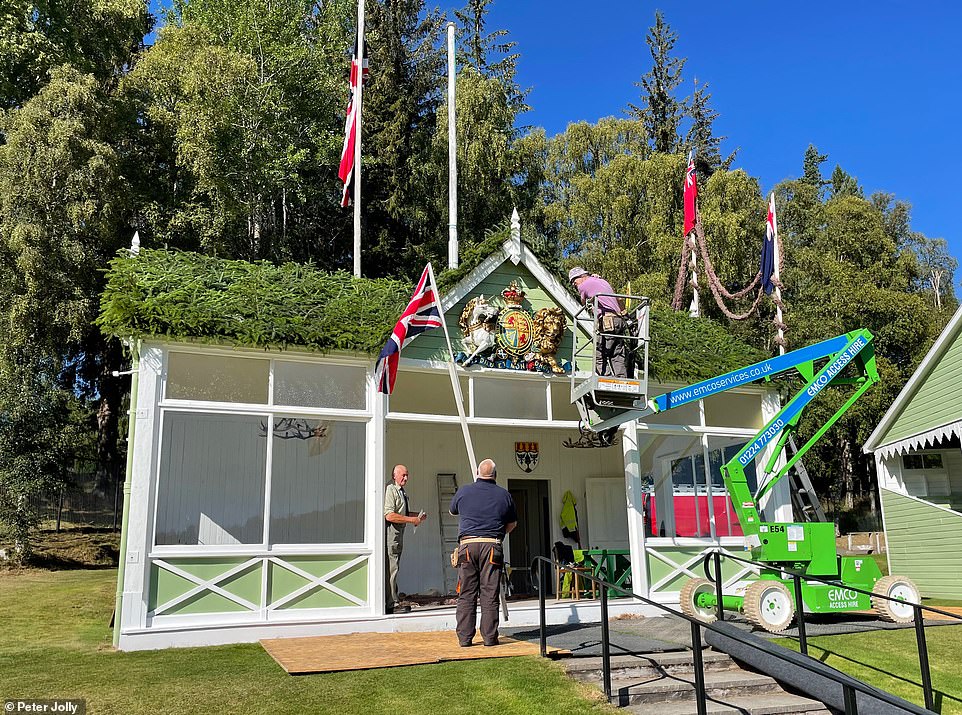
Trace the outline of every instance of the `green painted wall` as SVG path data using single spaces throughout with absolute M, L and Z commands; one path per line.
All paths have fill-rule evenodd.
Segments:
M 513 280 L 517 280 L 527 295 L 521 306 L 533 313 L 544 307 L 553 307 L 557 305 L 529 270 L 522 265 L 515 265 L 509 261 L 505 261 L 454 307 L 447 311 L 445 317 L 455 354 L 463 349 L 461 341 L 462 336 L 458 323 L 465 305 L 473 298 L 482 294 L 487 298 L 494 298 L 495 305 L 504 305 L 501 293 Z M 447 355 L 443 332 L 435 330 L 421 335 L 409 346 L 405 348 L 404 357 L 412 359 L 446 361 Z M 557 354 L 558 359 L 570 360 L 571 348 L 570 317 L 568 318 L 569 328 Z
M 962 382 L 962 331 L 956 333 L 946 351 L 933 367 L 886 433 L 878 442 L 882 445 L 914 435 L 942 425 L 962 419 L 962 390 L 957 389 Z
M 925 597 L 958 599 L 962 590 L 962 582 L 958 576 L 962 571 L 962 514 L 952 513 L 883 488 L 880 490 L 884 515 L 891 573 L 911 577 Z

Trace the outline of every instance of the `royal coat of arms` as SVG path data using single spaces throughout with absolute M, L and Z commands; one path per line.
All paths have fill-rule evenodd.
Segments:
M 515 442 L 515 455 L 517 465 L 526 473 L 531 473 L 538 465 L 540 453 L 538 442 Z
M 527 294 L 515 279 L 501 294 L 505 305 L 497 308 L 482 295 L 472 298 L 465 306 L 459 322 L 463 337 L 464 350 L 455 357 L 464 366 L 475 364 L 487 367 L 546 372 L 562 375 L 571 369 L 568 363 L 559 364 L 556 356 L 567 325 L 566 317 L 561 309 L 555 306 L 542 308 L 533 314 L 522 305 Z

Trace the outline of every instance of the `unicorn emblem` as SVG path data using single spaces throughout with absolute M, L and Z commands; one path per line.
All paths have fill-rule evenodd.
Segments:
M 499 309 L 487 302 L 483 295 L 471 299 L 466 305 L 458 322 L 463 335 L 464 350 L 470 354 L 463 363 L 466 368 L 476 357 L 493 349 L 496 344 L 496 332 Z

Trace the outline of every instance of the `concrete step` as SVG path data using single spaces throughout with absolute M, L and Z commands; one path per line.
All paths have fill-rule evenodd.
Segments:
M 747 697 L 726 697 L 707 701 L 706 708 L 707 715 L 790 715 L 794 714 L 817 715 L 832 715 L 822 702 L 783 692 Z M 625 708 L 624 712 L 650 715 L 697 715 L 697 704 L 693 698 L 689 700 L 661 703 L 643 703 L 631 705 Z
M 640 678 L 618 679 L 612 681 L 612 703 L 622 706 L 639 703 L 664 703 L 682 700 L 690 700 L 694 703 L 694 673 L 681 673 L 681 674 L 648 676 Z M 707 696 L 718 701 L 731 697 L 751 697 L 783 692 L 781 686 L 771 677 L 761 674 L 738 670 L 726 670 L 719 672 L 705 672 L 705 685 Z
M 691 651 L 677 652 L 611 656 L 611 670 L 613 679 L 643 678 L 651 676 L 693 673 L 694 666 Z M 602 657 L 590 657 L 588 658 L 574 658 L 564 662 L 568 674 L 576 679 L 587 682 L 600 683 L 602 679 Z M 727 654 L 706 649 L 703 653 L 703 663 L 706 672 L 716 672 L 738 668 Z

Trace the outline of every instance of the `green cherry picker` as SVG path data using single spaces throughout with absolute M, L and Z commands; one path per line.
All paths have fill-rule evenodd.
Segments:
M 895 575 L 883 577 L 874 559 L 837 554 L 834 524 L 823 520 L 793 523 L 765 522 L 759 511 L 759 500 L 766 495 L 879 377 L 874 354 L 874 337 L 868 330 L 860 329 L 646 400 L 636 391 L 627 402 L 623 392 L 605 395 L 605 381 L 595 376 L 584 378 L 582 385 L 573 377 L 572 395 L 582 415 L 583 428 L 600 434 L 628 421 L 640 419 L 735 388 L 795 370 L 805 385 L 787 401 L 780 411 L 720 470 L 753 560 L 765 564 L 758 578 L 737 595 L 722 594 L 722 607 L 742 612 L 753 623 L 771 632 L 783 631 L 793 622 L 796 607 L 791 578 L 782 573 L 783 567 L 836 582 L 836 586 L 802 579 L 802 605 L 807 613 L 831 613 L 872 610 L 885 621 L 905 623 L 913 619 L 912 603 L 920 602 L 918 589 L 910 579 Z M 855 388 L 844 403 L 801 448 L 789 457 L 785 449 L 793 437 L 805 408 L 826 389 L 844 384 Z M 680 606 L 685 613 L 707 622 L 715 619 L 717 600 L 714 582 L 697 577 L 687 582 L 680 591 Z M 755 493 L 750 490 L 744 470 L 768 448 L 768 456 Z M 647 316 L 637 323 L 645 327 L 634 337 L 640 364 L 647 356 Z M 875 598 L 852 590 L 849 586 L 897 599 Z M 640 368 L 642 393 L 647 387 L 647 364 Z

